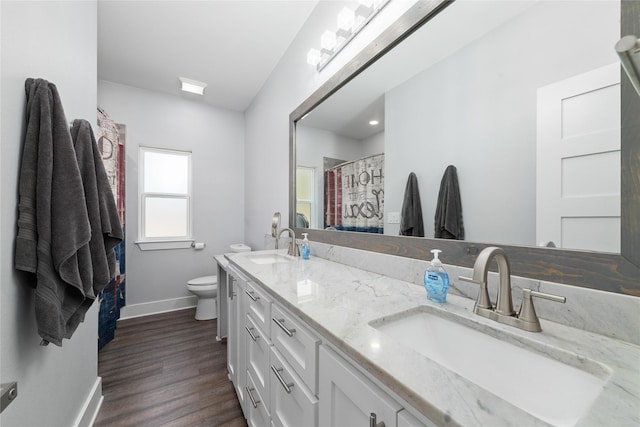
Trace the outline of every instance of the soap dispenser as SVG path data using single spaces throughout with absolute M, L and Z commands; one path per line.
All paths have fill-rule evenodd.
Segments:
M 308 233 L 302 233 L 303 237 L 303 239 L 301 245 L 301 253 L 302 259 L 306 260 L 310 259 L 310 249 L 308 237 Z
M 446 297 L 449 286 L 449 280 L 448 275 L 442 266 L 442 263 L 438 256 L 441 250 L 435 249 L 430 251 L 433 253 L 433 258 L 431 264 L 425 272 L 424 281 L 424 285 L 427 292 L 427 296 L 429 300 L 439 303 L 446 303 Z

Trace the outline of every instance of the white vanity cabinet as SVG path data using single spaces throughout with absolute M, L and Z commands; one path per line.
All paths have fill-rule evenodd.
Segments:
M 231 264 L 228 269 L 228 370 L 249 426 L 264 427 L 366 426 L 370 425 L 370 414 L 375 413 L 378 423 L 383 422 L 385 427 L 412 427 L 430 425 L 420 422 L 370 377 L 357 368 L 349 359 L 323 343 L 318 332 L 310 327 L 298 316 L 288 310 L 259 284 L 254 283 Z
M 371 413 L 375 414 L 378 423 L 384 422 L 384 427 L 396 427 L 398 413 L 404 408 L 349 363 L 335 352 L 323 345 L 320 349 L 319 354 L 320 373 L 319 382 L 319 425 L 335 427 L 350 426 L 369 426 Z

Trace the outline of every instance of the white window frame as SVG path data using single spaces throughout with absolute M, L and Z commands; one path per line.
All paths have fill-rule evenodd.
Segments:
M 192 236 L 193 211 L 192 188 L 192 151 L 148 146 L 139 146 L 138 183 L 138 240 L 135 242 L 141 250 L 187 249 L 192 247 L 194 240 Z M 188 172 L 188 188 L 186 194 L 177 193 L 147 192 L 144 191 L 144 182 L 145 170 L 144 155 L 149 152 L 178 155 L 187 157 Z M 156 198 L 185 199 L 187 202 L 187 211 L 186 224 L 187 234 L 183 236 L 169 237 L 145 237 L 145 199 L 150 196 Z
M 298 203 L 302 204 L 306 204 L 310 206 L 310 210 L 312 217 L 308 219 L 310 224 L 309 227 L 312 228 L 317 228 L 317 220 L 318 213 L 316 212 L 318 200 L 317 201 L 316 186 L 316 167 L 299 165 L 296 167 L 296 171 L 300 169 L 309 170 L 311 171 L 311 195 L 312 199 L 299 199 L 296 194 L 296 206 Z M 296 207 L 296 214 L 297 212 L 297 205 Z M 294 218 L 295 221 L 295 215 Z

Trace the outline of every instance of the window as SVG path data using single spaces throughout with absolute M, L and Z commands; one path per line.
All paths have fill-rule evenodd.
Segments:
M 142 250 L 186 248 L 190 247 L 192 241 L 191 224 L 191 152 L 147 147 L 140 147 L 139 158 L 139 239 L 138 244 Z
M 301 166 L 298 166 L 296 170 L 296 227 L 309 228 L 313 223 L 315 226 L 315 218 L 313 214 L 315 207 L 315 193 L 314 189 L 315 177 L 315 172 L 314 168 Z

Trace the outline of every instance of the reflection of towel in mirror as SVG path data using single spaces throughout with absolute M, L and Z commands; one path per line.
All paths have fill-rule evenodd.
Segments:
M 400 235 L 422 237 L 424 237 L 424 227 L 419 192 L 417 178 L 415 173 L 411 172 L 406 185 L 401 214 Z
M 19 182 L 18 227 L 15 250 L 15 265 L 17 269 L 35 273 L 37 278 L 34 303 L 38 332 L 45 342 L 60 345 L 65 334 L 67 322 L 85 300 L 83 283 L 91 276 L 91 262 L 88 245 L 91 235 L 81 175 L 77 163 L 68 124 L 56 86 L 43 79 L 27 79 L 25 86 L 27 98 L 26 119 L 26 128 Z
M 464 240 L 464 230 L 462 216 L 462 208 L 457 173 L 455 166 L 449 165 L 446 169 L 441 182 L 435 216 L 435 231 L 434 238 L 440 238 Z

